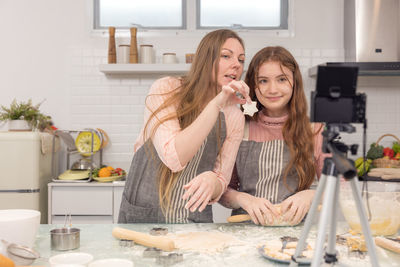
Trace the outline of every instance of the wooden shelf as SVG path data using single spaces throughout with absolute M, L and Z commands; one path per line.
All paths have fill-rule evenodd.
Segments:
M 182 74 L 187 72 L 190 68 L 191 64 L 102 64 L 98 66 L 100 71 L 107 75 L 118 74 L 152 74 L 156 73 L 167 74 Z

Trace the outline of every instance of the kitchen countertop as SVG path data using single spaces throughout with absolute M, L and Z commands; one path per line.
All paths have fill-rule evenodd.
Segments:
M 86 224 L 79 224 L 71 226 L 81 229 L 80 242 L 80 248 L 68 251 L 55 251 L 50 249 L 50 230 L 56 228 L 62 227 L 62 225 L 51 225 L 41 224 L 39 230 L 34 248 L 41 254 L 41 258 L 32 263 L 38 265 L 50 266 L 48 259 L 52 256 L 63 253 L 78 252 L 85 252 L 94 255 L 94 260 L 108 258 L 125 258 L 133 261 L 135 266 L 163 266 L 156 262 L 156 258 L 143 258 L 142 255 L 145 247 L 138 245 L 131 247 L 121 247 L 119 241 L 113 237 L 111 233 L 114 227 L 120 227 L 136 231 L 147 233 L 154 227 L 161 227 L 168 228 L 169 233 L 204 231 L 219 231 L 227 234 L 231 234 L 246 243 L 242 245 L 228 247 L 222 252 L 209 255 L 196 252 L 191 252 L 173 251 L 183 254 L 183 261 L 175 264 L 172 266 L 254 266 L 281 266 L 281 265 L 263 258 L 258 252 L 257 247 L 264 244 L 269 240 L 277 239 L 282 236 L 295 236 L 299 237 L 302 229 L 302 225 L 294 227 L 267 227 L 257 226 L 251 223 L 229 224 L 211 224 L 96 224 L 92 225 Z M 349 253 L 346 247 L 337 245 L 336 248 L 339 252 L 339 262 L 350 266 L 370 266 L 369 260 L 369 256 L 364 257 L 355 252 Z M 384 249 L 377 247 L 378 260 L 382 266 L 400 266 L 400 255 L 394 253 Z M 308 237 L 311 243 L 315 243 L 316 233 L 317 228 L 314 224 Z M 338 222 L 338 228 L 337 233 L 347 233 L 347 225 L 343 222 Z

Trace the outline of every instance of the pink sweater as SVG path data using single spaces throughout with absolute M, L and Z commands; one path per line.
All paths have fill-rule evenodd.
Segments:
M 258 112 L 258 121 L 250 121 L 249 128 L 249 140 L 260 142 L 263 142 L 273 140 L 283 140 L 282 128 L 288 116 L 278 117 L 278 118 L 266 116 L 263 112 Z M 314 142 L 314 156 L 317 163 L 317 176 L 320 177 L 322 171 L 324 159 L 327 157 L 327 154 L 322 153 L 322 141 L 323 139 L 322 134 L 323 128 L 320 123 L 315 123 L 314 128 L 315 131 L 320 131 L 315 135 Z
M 226 138 L 220 151 L 221 157 L 217 157 L 213 170 L 219 178 L 223 188 L 221 195 L 225 191 L 230 180 L 236 157 L 239 146 L 243 137 L 244 121 L 243 113 L 236 106 L 228 106 L 223 111 L 225 116 L 226 126 Z M 180 163 L 175 146 L 175 138 L 181 129 L 178 120 L 168 120 L 159 126 L 152 140 L 158 155 L 163 163 L 174 172 L 182 171 L 185 167 Z M 147 97 L 144 118 L 144 126 L 151 115 L 151 111 L 156 110 L 168 97 L 167 93 L 177 88 L 181 85 L 181 81 L 177 78 L 173 77 L 164 77 L 154 82 Z M 134 145 L 135 152 L 145 143 L 143 127 Z M 170 106 L 157 114 L 157 118 L 162 118 L 168 114 L 175 113 L 175 107 Z M 156 120 L 153 118 L 150 122 L 146 137 L 150 136 L 152 127 L 154 127 Z M 219 197 L 212 202 L 218 201 Z

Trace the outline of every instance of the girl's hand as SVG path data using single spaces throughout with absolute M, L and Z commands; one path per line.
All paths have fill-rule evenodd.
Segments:
M 218 107 L 223 108 L 226 106 L 238 104 L 245 104 L 246 102 L 250 104 L 251 100 L 249 96 L 249 88 L 245 82 L 241 80 L 239 81 L 233 80 L 228 84 L 223 86 L 221 92 L 214 98 Z M 238 97 L 237 93 L 241 94 L 244 98 Z
M 199 206 L 199 212 L 203 211 L 212 198 L 213 196 L 217 196 L 221 191 L 222 187 L 215 173 L 211 171 L 207 171 L 200 174 L 193 179 L 187 184 L 183 187 L 186 191 L 182 197 L 183 201 L 189 198 L 189 200 L 185 206 L 186 209 L 190 209 L 191 212 L 195 212 Z
M 281 211 L 283 215 L 284 220 L 294 225 L 299 224 L 307 213 L 312 203 L 313 198 L 316 190 L 303 190 L 291 196 L 284 200 L 281 204 Z
M 277 218 L 279 215 L 278 211 L 270 201 L 264 198 L 256 197 L 246 193 L 241 193 L 238 197 L 238 201 L 240 205 L 250 216 L 253 222 L 256 224 L 266 225 L 266 219 L 269 224 L 273 224 L 274 218 Z

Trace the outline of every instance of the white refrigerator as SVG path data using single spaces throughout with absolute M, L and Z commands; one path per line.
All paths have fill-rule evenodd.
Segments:
M 47 133 L 31 132 L 0 132 L 0 209 L 32 209 L 41 211 L 41 223 L 47 223 L 47 209 L 48 205 L 47 200 L 47 184 L 52 180 L 52 135 Z M 54 160 L 58 160 L 57 156 Z

